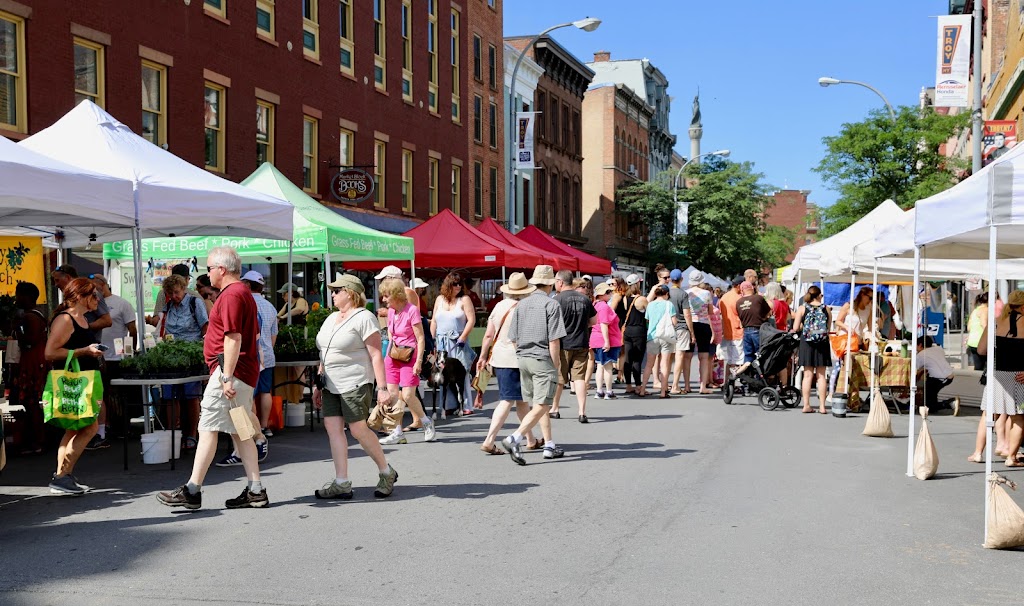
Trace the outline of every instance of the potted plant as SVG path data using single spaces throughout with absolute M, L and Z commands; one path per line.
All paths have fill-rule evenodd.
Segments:
M 203 353 L 203 342 L 190 342 L 170 339 L 160 342 L 154 347 L 139 355 L 124 358 L 120 364 L 124 378 L 164 379 L 207 374 L 208 370 Z
M 320 356 L 316 345 L 315 336 L 319 329 L 315 331 L 309 326 L 286 325 L 280 326 L 275 348 L 275 358 L 281 362 L 304 361 L 316 361 Z

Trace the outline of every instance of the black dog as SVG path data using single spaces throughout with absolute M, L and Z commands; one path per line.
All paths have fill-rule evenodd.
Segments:
M 436 416 L 437 386 L 441 386 L 442 418 L 446 417 L 449 412 L 454 412 L 456 415 L 460 414 L 464 406 L 464 388 L 467 371 L 459 359 L 449 356 L 445 357 L 442 361 L 438 361 L 438 355 L 434 354 L 431 358 L 432 370 L 428 382 L 430 386 L 435 388 L 433 406 Z M 450 411 L 444 408 L 447 398 L 449 388 L 454 392 L 458 406 L 454 411 Z

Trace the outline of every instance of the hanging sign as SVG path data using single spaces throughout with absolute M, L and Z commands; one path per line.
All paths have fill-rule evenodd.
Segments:
M 27 282 L 36 285 L 41 293 L 37 303 L 42 304 L 46 302 L 46 279 L 44 271 L 42 238 L 0 237 L 0 294 L 14 296 L 16 287 L 19 282 Z
M 373 176 L 361 169 L 355 168 L 340 170 L 332 179 L 330 187 L 332 196 L 339 201 L 349 203 L 360 203 L 370 198 L 373 194 L 375 185 Z
M 935 107 L 968 107 L 969 100 L 971 15 L 938 16 L 938 46 L 935 88 Z
M 534 135 L 534 128 L 536 112 L 518 112 L 516 115 L 516 132 L 515 151 L 516 169 L 535 169 Z

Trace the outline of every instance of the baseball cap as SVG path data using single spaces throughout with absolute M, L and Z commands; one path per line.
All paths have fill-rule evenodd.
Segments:
M 388 265 L 382 269 L 380 273 L 375 276 L 374 275 L 375 279 L 379 280 L 391 277 L 402 278 L 403 274 L 402 270 L 396 266 L 392 265 Z
M 288 282 L 282 286 L 277 292 L 280 293 L 287 293 L 298 289 L 298 286 L 292 282 Z
M 339 274 L 334 281 L 328 284 L 328 288 L 344 288 L 363 294 L 365 291 L 364 287 L 360 279 L 350 274 Z
M 411 282 L 410 287 L 414 289 L 423 288 L 427 288 L 429 285 L 418 277 L 413 279 Z
M 745 282 L 745 278 L 741 275 L 736 275 L 738 276 L 733 277 L 731 281 L 731 284 L 733 287 L 738 286 L 744 282 Z
M 670 281 L 677 281 L 681 280 L 683 275 L 682 270 L 677 268 L 670 271 Z
M 640 282 L 640 278 L 638 274 L 633 273 L 628 275 L 625 280 L 626 280 L 627 285 L 631 286 Z
M 581 276 L 582 279 L 591 280 L 591 281 L 593 280 L 592 276 L 588 274 L 585 274 Z
M 254 270 L 250 270 L 244 274 L 241 278 L 243 281 L 247 281 L 254 282 L 265 285 L 265 280 L 263 276 L 258 272 Z

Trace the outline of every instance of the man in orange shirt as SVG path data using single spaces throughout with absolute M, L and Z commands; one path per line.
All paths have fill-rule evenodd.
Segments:
M 741 296 L 740 286 L 745 280 L 744 276 L 736 276 L 731 280 L 732 288 L 721 297 L 718 304 L 722 316 L 723 340 L 721 344 L 727 366 L 734 366 L 742 363 L 743 359 L 742 341 L 743 337 L 743 328 L 737 312 L 737 302 Z

